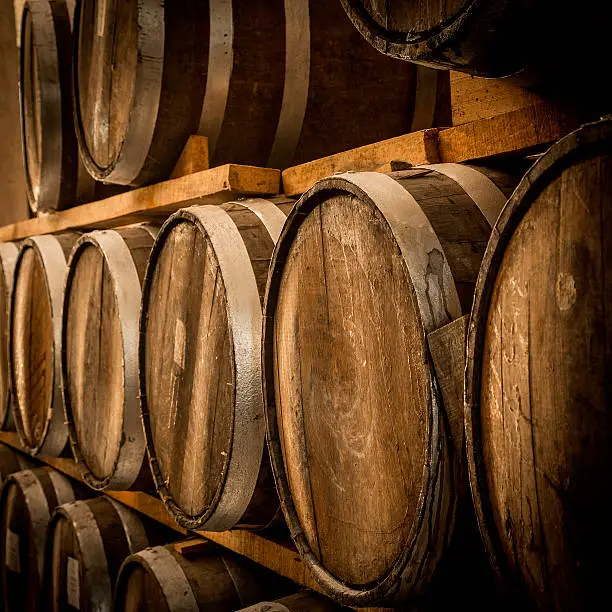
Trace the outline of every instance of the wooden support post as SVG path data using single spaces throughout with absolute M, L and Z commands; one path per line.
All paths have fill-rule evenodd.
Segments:
M 208 138 L 204 136 L 194 135 L 189 137 L 186 145 L 172 173 L 170 178 L 174 179 L 205 170 L 209 169 L 209 157 Z

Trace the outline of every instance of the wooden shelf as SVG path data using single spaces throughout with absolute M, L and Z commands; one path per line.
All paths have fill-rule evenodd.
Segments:
M 312 578 L 309 570 L 302 560 L 289 539 L 278 539 L 243 530 L 235 530 L 223 532 L 211 532 L 205 531 L 192 533 L 180 527 L 167 512 L 163 503 L 159 498 L 144 492 L 134 491 L 104 491 L 105 494 L 142 514 L 167 526 L 185 535 L 195 535 L 218 544 L 223 547 L 250 559 L 304 587 L 322 592 Z M 73 458 L 51 458 L 36 456 L 35 459 L 56 469 L 74 479 L 83 482 L 80 472 Z M 0 431 L 0 442 L 25 453 L 16 433 Z M 391 608 L 359 608 L 367 612 L 382 612 Z
M 96 202 L 86 204 L 56 213 L 37 217 L 0 228 L 0 241 L 18 240 L 34 235 L 63 231 L 78 228 L 95 228 L 114 227 L 148 220 L 163 219 L 176 210 L 193 204 L 220 204 L 242 196 L 261 196 L 278 194 L 280 189 L 280 170 L 228 164 L 130 191 Z

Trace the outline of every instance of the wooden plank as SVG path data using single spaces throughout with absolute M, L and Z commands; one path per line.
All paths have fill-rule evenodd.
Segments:
M 184 545 L 187 553 L 191 554 L 208 546 L 207 540 L 248 558 L 305 587 L 322 592 L 312 578 L 308 569 L 299 556 L 292 543 L 288 538 L 263 535 L 243 530 L 234 530 L 225 532 L 212 532 L 204 531 L 196 533 L 204 540 L 193 539 Z M 161 500 L 144 492 L 134 491 L 105 491 L 104 494 L 145 515 L 185 535 L 191 534 L 178 526 L 167 512 Z M 36 459 L 45 463 L 76 480 L 83 481 L 81 474 L 74 460 L 70 458 L 55 459 L 37 456 Z M 24 452 L 16 433 L 0 431 L 0 442 Z M 365 612 L 382 612 L 388 608 L 359 608 Z
M 63 231 L 76 228 L 94 228 L 118 226 L 150 219 L 162 219 L 180 208 L 195 204 L 221 204 L 243 195 L 269 195 L 278 193 L 280 186 L 280 171 L 276 170 L 230 164 L 195 173 L 179 178 L 119 194 L 98 202 L 94 202 L 56 213 L 39 217 L 0 228 L 0 241 L 8 241 L 20 239 L 33 235 Z
M 406 162 L 414 165 L 434 163 L 438 162 L 437 129 L 427 129 L 364 146 L 286 169 L 282 174 L 284 193 L 289 196 L 297 196 L 305 192 L 317 181 L 338 172 L 355 171 L 376 171 L 394 161 Z
M 461 125 L 507 113 L 542 103 L 545 98 L 520 86 L 512 79 L 489 79 L 474 77 L 468 74 L 459 72 L 451 72 L 450 76 L 452 111 L 452 122 L 453 126 Z
M 457 447 L 463 450 L 463 406 L 466 340 L 469 321 L 469 314 L 464 316 L 428 334 L 428 343 L 434 366 L 450 428 L 450 433 Z
M 209 169 L 209 153 L 208 140 L 207 136 L 191 135 L 174 169 L 170 178 L 177 178 L 208 169 Z
M 578 126 L 579 120 L 549 103 L 543 103 L 517 110 L 501 115 L 440 131 L 438 136 L 440 161 L 456 163 L 471 160 L 475 160 L 507 153 L 519 153 L 527 151 L 537 146 L 547 145 L 570 132 Z

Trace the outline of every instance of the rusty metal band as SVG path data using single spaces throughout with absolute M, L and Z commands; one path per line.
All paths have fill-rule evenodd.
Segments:
M 235 364 L 235 394 L 233 436 L 225 485 L 214 512 L 200 528 L 212 531 L 224 531 L 234 526 L 244 514 L 254 492 L 259 472 L 264 443 L 265 431 L 263 415 L 263 399 L 261 385 L 261 341 L 262 311 L 255 277 L 249 255 L 241 235 L 228 213 L 220 207 L 208 205 L 191 207 L 182 211 L 182 215 L 195 221 L 210 240 L 219 264 L 227 297 L 227 315 L 232 336 Z
M 44 132 L 41 142 L 40 159 L 40 173 L 38 186 L 33 185 L 26 153 L 27 149 L 24 145 L 24 154 L 26 170 L 26 184 L 30 206 L 33 211 L 54 209 L 58 207 L 62 176 L 61 163 L 63 155 L 62 127 L 62 94 L 60 86 L 59 60 L 55 26 L 51 4 L 47 2 L 27 2 L 22 15 L 21 48 L 22 60 L 27 52 L 34 54 L 39 66 L 38 72 L 39 80 L 41 125 Z M 26 89 L 23 78 L 33 79 L 33 75 L 23 70 L 21 76 L 22 131 L 25 144 L 27 138 L 25 101 L 23 96 Z M 26 50 L 23 39 L 27 30 L 23 27 L 29 14 L 31 19 L 31 48 Z
M 139 517 L 136 513 L 129 510 L 120 503 L 111 498 L 107 498 L 114 508 L 120 518 L 131 555 L 148 547 L 149 543 L 143 524 Z
M 51 517 L 48 502 L 43 488 L 37 474 L 31 470 L 27 470 L 12 475 L 9 481 L 16 483 L 24 497 L 28 510 L 38 571 L 40 581 L 44 575 L 44 557 L 47 528 Z
M 208 64 L 206 86 L 199 126 L 198 133 L 208 137 L 208 145 L 211 158 L 213 157 L 223 126 L 234 62 L 234 31 L 233 0 L 209 0 L 210 27 Z
M 438 90 L 438 79 L 439 71 L 432 68 L 416 65 L 416 87 L 414 103 L 414 108 L 410 131 L 416 131 L 431 128 L 434 123 Z
M 507 201 L 507 197 L 493 181 L 477 169 L 462 164 L 446 163 L 431 165 L 419 165 L 418 168 L 425 168 L 439 173 L 454 181 L 470 197 L 486 219 L 489 225 L 493 227 L 500 213 Z
M 53 331 L 53 389 L 51 403 L 49 407 L 47 418 L 39 446 L 33 449 L 29 448 L 25 442 L 25 438 L 17 427 L 19 435 L 23 438 L 24 445 L 31 453 L 36 454 L 40 453 L 52 457 L 60 456 L 68 440 L 68 431 L 65 422 L 64 406 L 59 359 L 61 352 L 61 328 L 64 286 L 67 270 L 67 262 L 61 244 L 54 236 L 48 235 L 30 237 L 24 241 L 20 257 L 25 248 L 35 248 L 42 259 L 51 307 Z M 18 410 L 22 413 L 23 407 L 18 405 Z
M 120 324 L 123 348 L 123 374 L 124 396 L 122 435 L 117 448 L 113 474 L 108 479 L 98 474 L 98 480 L 104 479 L 103 487 L 113 489 L 128 489 L 138 477 L 144 458 L 146 449 L 145 440 L 140 417 L 138 366 L 139 318 L 142 293 L 139 276 L 130 250 L 120 233 L 113 230 L 99 230 L 80 237 L 71 254 L 71 263 L 81 250 L 90 245 L 97 247 L 103 256 L 111 276 Z
M 310 86 L 311 38 L 310 34 L 311 30 L 309 0 L 285 0 L 285 68 L 283 98 L 275 137 L 268 163 L 268 167 L 277 168 L 283 168 L 290 164 L 293 158 L 300 139 L 307 107 Z
M 164 2 L 160 0 L 138 0 L 138 60 L 134 85 L 135 89 L 130 114 L 130 118 L 121 150 L 117 159 L 110 172 L 99 178 L 118 184 L 130 184 L 136 180 L 142 169 L 149 154 L 155 131 L 162 89 L 165 41 L 164 14 Z
M 277 602 L 269 602 L 265 601 L 243 609 L 238 612 L 291 612 L 291 610 L 283 605 Z
M 73 502 L 75 499 L 75 493 L 70 480 L 55 470 L 50 470 L 48 473 L 49 478 L 54 489 L 56 496 L 58 505 Z
M 82 571 L 85 584 L 92 610 L 109 610 L 108 602 L 112 601 L 112 589 L 107 558 L 101 533 L 95 516 L 85 501 L 77 501 L 63 506 L 57 510 L 69 519 L 72 523 L 78 546 L 83 560 Z
M 441 244 L 427 217 L 413 196 L 396 181 L 388 175 L 373 172 L 353 173 L 338 174 L 334 178 L 346 181 L 359 188 L 383 214 L 399 246 L 414 288 L 425 332 L 428 333 L 462 316 L 461 306 L 452 274 Z M 430 270 L 430 256 L 435 250 L 443 257 L 442 282 Z
M 249 210 L 254 213 L 265 227 L 275 245 L 279 238 L 286 220 L 286 215 L 272 201 L 256 198 L 239 201 L 235 203 Z
M 144 224 L 139 224 L 137 227 L 146 231 L 153 239 L 155 241 L 160 231 L 160 227 L 156 225 L 149 223 L 142 223 Z
M 12 242 L 0 243 L 0 265 L 2 268 L 1 272 L 4 277 L 4 283 L 6 291 L 6 302 L 10 309 L 10 296 L 13 288 L 14 280 L 15 266 L 19 251 L 18 247 Z M 7 370 L 4 374 L 7 378 L 7 390 L 6 397 L 0 399 L 3 404 L 0 408 L 0 429 L 10 429 L 13 423 L 12 414 L 12 395 L 10 387 L 10 377 Z M 10 320 L 10 312 L 0 313 L 0 316 L 6 317 L 7 325 Z M 21 466 L 21 454 L 17 452 L 18 460 Z
M 164 547 L 158 546 L 141 551 L 127 560 L 125 565 L 131 560 L 135 560 L 149 570 L 155 577 L 165 597 L 168 609 L 172 612 L 196 612 L 199 608 L 191 586 L 182 568 L 173 555 Z

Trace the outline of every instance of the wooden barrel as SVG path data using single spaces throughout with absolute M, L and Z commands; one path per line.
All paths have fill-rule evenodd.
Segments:
M 261 602 L 244 609 L 240 612 L 340 612 L 349 608 L 340 607 L 330 600 L 311 591 L 301 591 L 299 592 L 272 602 Z
M 171 612 L 198 612 L 202 610 L 214 610 L 220 612 L 231 612 L 261 600 L 271 588 L 269 573 L 262 574 L 262 568 L 258 568 L 244 559 L 229 554 L 188 557 L 179 553 L 171 546 L 153 547 L 128 557 L 121 567 L 115 591 L 114 610 L 118 612 L 156 612 L 161 609 Z
M 5 481 L 11 474 L 34 467 L 34 463 L 24 454 L 4 444 L 0 444 L 0 489 L 1 489 Z
M 96 231 L 83 235 L 76 243 L 70 256 L 64 298 L 61 349 L 65 412 L 73 452 L 88 484 L 96 489 L 152 488 L 153 484 L 145 454 L 146 449 L 140 416 L 138 393 L 138 325 L 141 301 L 141 285 L 157 230 L 154 226 L 145 225 L 116 230 Z
M 4 486 L 0 498 L 0 574 L 3 592 L 4 608 L 6 612 L 38 612 L 44 608 L 44 600 L 42 588 L 45 565 L 44 552 L 48 525 L 53 511 L 58 505 L 70 502 L 81 496 L 82 492 L 79 488 L 73 486 L 70 480 L 49 467 L 43 467 L 11 474 Z
M 46 592 L 50 612 L 68 612 L 74 609 L 91 612 L 103 612 L 112 609 L 113 592 L 119 568 L 127 557 L 146 548 L 151 545 L 146 527 L 139 515 L 112 499 L 103 496 L 89 501 L 78 501 L 60 506 L 56 509 L 49 526 L 46 551 Z
M 161 229 L 152 252 L 144 284 L 140 332 L 140 400 L 147 447 L 157 489 L 171 514 L 184 528 L 220 531 L 236 526 L 263 527 L 272 521 L 278 510 L 278 501 L 264 443 L 263 402 L 261 391 L 261 304 L 264 295 L 270 257 L 292 202 L 282 196 L 272 201 L 255 199 L 214 206 L 196 206 L 179 211 L 170 217 Z
M 0 430 L 10 429 L 12 425 L 12 401 L 10 383 L 9 340 L 10 316 L 10 298 L 13 286 L 15 264 L 19 250 L 17 245 L 12 242 L 0 243 Z
M 284 167 L 418 129 L 449 123 L 449 75 L 407 65 L 400 65 L 377 53 L 354 30 L 338 3 L 325 0 L 271 0 L 265 3 L 248 0 L 190 0 L 179 4 L 155 0 L 142 4 L 135 0 L 99 3 L 83 0 L 77 26 L 77 48 L 74 65 L 74 104 L 80 150 L 90 174 L 99 180 L 122 184 L 139 185 L 169 177 L 190 134 L 207 135 L 212 166 L 229 163 Z
M 449 443 L 450 426 L 457 416 L 444 411 L 429 354 L 426 335 L 469 312 L 476 278 L 493 224 L 515 182 L 513 178 L 496 170 L 453 164 L 438 164 L 388 174 L 348 172 L 321 181 L 302 197 L 290 214 L 273 256 L 264 317 L 264 380 L 269 448 L 282 506 L 296 546 L 325 592 L 346 605 L 406 602 L 427 586 L 451 538 L 461 475 L 461 433 Z
M 609 239 L 612 231 L 612 119 L 579 128 L 553 146 L 525 176 L 500 217 L 486 253 L 477 287 L 467 350 L 466 435 L 472 492 L 484 541 L 494 566 L 505 578 L 523 585 L 542 610 L 582 610 L 595 608 L 605 595 L 612 535 L 609 517 L 612 506 L 612 429 L 610 419 L 612 407 L 612 324 L 609 316 L 612 300 L 609 271 L 612 261 Z
M 526 67 L 533 45 L 529 44 L 535 33 L 535 7 L 530 7 L 528 3 L 509 0 L 428 0 L 422 3 L 411 0 L 391 0 L 386 2 L 365 0 L 340 0 L 352 22 L 371 45 L 381 52 L 394 57 L 437 67 L 465 71 L 477 76 L 502 77 L 511 75 Z M 521 38 L 517 41 L 517 32 L 521 32 Z
M 94 196 L 94 183 L 80 162 L 72 112 L 71 76 L 72 54 L 72 19 L 74 11 L 74 2 L 59 0 L 26 0 L 22 13 L 20 89 L 22 125 L 26 175 L 26 186 L 30 207 L 35 212 L 46 212 L 63 209 L 82 201 L 90 201 Z
M 68 439 L 67 428 L 65 424 L 60 369 L 61 319 L 63 292 L 67 269 L 67 258 L 71 248 L 78 237 L 76 233 L 38 236 L 24 240 L 16 262 L 14 288 L 11 300 L 10 333 L 9 349 L 14 407 L 15 424 L 22 443 L 28 452 L 34 455 L 40 453 L 47 456 L 59 456 L 65 448 Z

